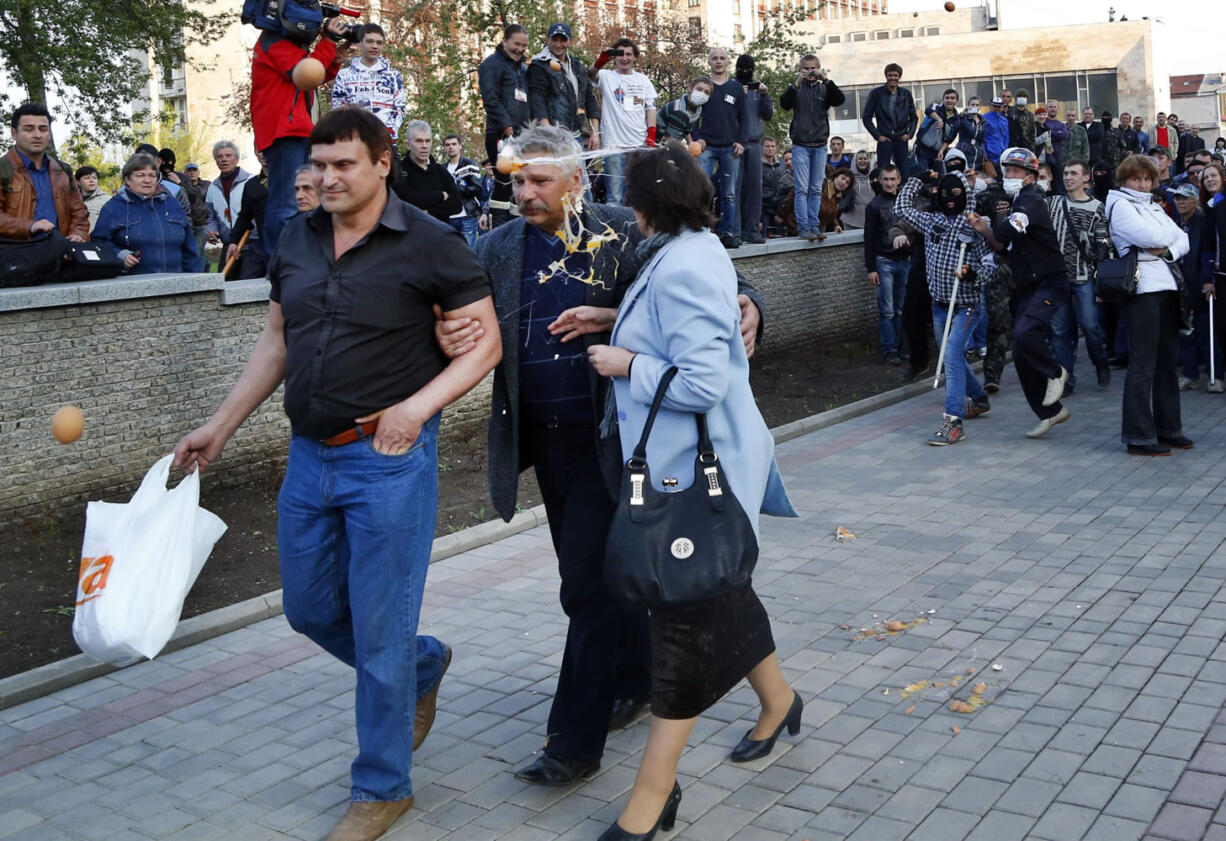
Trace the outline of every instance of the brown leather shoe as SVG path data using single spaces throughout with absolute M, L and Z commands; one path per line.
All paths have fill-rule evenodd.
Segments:
M 373 841 L 383 836 L 396 820 L 413 806 L 414 798 L 410 797 L 394 801 L 375 801 L 351 802 L 347 810 L 325 841 Z
M 450 646 L 444 645 L 445 655 L 439 679 L 434 688 L 425 696 L 417 702 L 415 710 L 415 718 L 413 728 L 413 747 L 415 751 L 421 746 L 435 721 L 437 696 L 442 680 L 452 660 L 452 650 Z

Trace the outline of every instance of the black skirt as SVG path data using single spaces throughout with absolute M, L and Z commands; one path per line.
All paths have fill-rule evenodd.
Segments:
M 661 606 L 650 610 L 650 631 L 652 658 L 651 681 L 651 707 L 653 715 L 668 719 L 684 719 L 696 717 L 720 699 L 754 667 L 775 650 L 767 613 L 750 585 L 709 600 L 691 605 Z

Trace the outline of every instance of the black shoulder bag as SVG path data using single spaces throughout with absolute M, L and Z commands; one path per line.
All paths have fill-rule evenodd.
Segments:
M 699 602 L 748 584 L 757 561 L 758 545 L 752 524 L 730 487 L 709 438 L 704 414 L 695 414 L 698 433 L 695 480 L 690 488 L 670 494 L 654 490 L 646 457 L 647 442 L 666 390 L 678 371 L 674 366 L 666 372 L 656 391 L 640 440 L 625 464 L 619 497 L 606 545 L 604 578 L 612 594 L 625 601 L 650 606 Z
M 1095 269 L 1095 294 L 1105 302 L 1119 303 L 1135 295 L 1139 280 L 1138 249 L 1132 246 L 1125 255 L 1099 259 Z M 1107 212 L 1108 243 L 1110 243 L 1110 223 L 1111 211 Z

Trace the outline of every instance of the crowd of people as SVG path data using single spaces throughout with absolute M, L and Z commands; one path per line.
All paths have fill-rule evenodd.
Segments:
M 18 108 L 11 121 L 15 146 L 0 162 L 4 236 L 28 239 L 52 232 L 113 247 L 127 272 L 198 271 L 205 259 L 233 264 L 233 277 L 268 277 L 271 286 L 267 321 L 243 373 L 215 414 L 174 448 L 179 467 L 203 470 L 219 457 L 242 422 L 281 386 L 292 432 L 286 476 L 278 499 L 278 539 L 286 618 L 296 630 L 354 669 L 358 754 L 351 768 L 351 803 L 329 841 L 373 841 L 413 805 L 412 754 L 430 733 L 451 647 L 417 632 L 437 508 L 437 435 L 442 411 L 494 371 L 489 421 L 489 491 L 497 512 L 509 520 L 515 511 L 520 472 L 532 467 L 542 492 L 569 624 L 543 749 L 514 775 L 528 785 L 569 786 L 599 769 L 608 733 L 651 711 L 651 728 L 636 779 L 618 818 L 600 841 L 647 841 L 676 821 L 682 796 L 676 768 L 697 717 L 747 677 L 760 703 L 752 726 L 728 758 L 746 763 L 770 753 L 783 731 L 799 733 L 803 711 L 779 664 L 767 614 L 748 580 L 708 588 L 700 599 L 647 602 L 618 598 L 606 562 L 611 547 L 634 551 L 646 496 L 656 496 L 652 515 L 697 483 L 704 510 L 743 518 L 744 551 L 756 558 L 759 514 L 795 517 L 749 384 L 747 365 L 764 330 L 763 303 L 727 251 L 782 231 L 805 240 L 862 228 L 867 281 L 876 287 L 883 358 L 913 380 L 928 369 L 931 335 L 945 366 L 945 399 L 941 429 L 928 440 L 950 446 L 965 438 L 964 422 L 990 413 L 1008 351 L 1042 437 L 1068 419 L 1081 333 L 1100 388 L 1126 366 L 1120 436 L 1129 454 L 1165 455 L 1194 445 L 1182 432 L 1179 389 L 1195 387 L 1210 368 L 1209 391 L 1222 392 L 1220 345 L 1208 317 L 1217 278 L 1226 264 L 1226 169 L 1192 132 L 1166 114 L 1146 133 L 1143 118 L 1058 121 L 1059 102 L 1030 109 L 1026 90 L 1002 91 L 983 112 L 977 99 L 961 109 L 954 90 L 919 111 L 896 63 L 869 96 L 863 117 L 876 149 L 853 150 L 831 133 L 829 115 L 845 98 L 813 54 L 799 60 L 777 107 L 792 114 L 788 147 L 762 129 L 773 118 L 772 91 L 755 78 L 753 57 L 711 50 L 709 73 L 657 108 L 658 91 L 636 65 L 639 46 L 621 38 L 588 68 L 568 51 L 572 34 L 565 22 L 550 25 L 543 49 L 529 56 L 529 32 L 513 24 L 480 69 L 486 161 L 465 157 L 462 137 L 448 133 L 434 152 L 435 128 L 408 115 L 402 78 L 382 56 L 384 33 L 376 24 L 356 33 L 359 54 L 346 64 L 332 20 L 317 44 L 263 34 L 254 54 L 252 111 L 261 173 L 242 169 L 238 146 L 228 139 L 211 148 L 219 176 L 210 183 L 192 162 L 178 172 L 172 150 L 139 147 L 122 168 L 123 187 L 112 197 L 99 190 L 97 170 L 72 171 L 48 154 L 51 114 L 32 103 Z M 336 106 L 316 124 L 310 94 L 295 80 L 304 60 L 319 60 Z M 669 543 L 673 558 L 688 559 L 706 535 L 688 534 Z M 1123 292 L 1108 297 L 1104 279 L 1124 261 Z

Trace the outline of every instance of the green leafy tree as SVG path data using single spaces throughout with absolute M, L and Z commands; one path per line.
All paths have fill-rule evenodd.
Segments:
M 224 14 L 211 7 L 196 8 L 175 0 L 0 0 L 0 70 L 22 88 L 29 101 L 46 102 L 51 93 L 64 103 L 71 123 L 90 126 L 100 140 L 121 140 L 132 119 L 126 107 L 149 81 L 149 69 L 136 50 L 152 54 L 165 66 L 180 66 L 184 61 L 187 44 L 207 44 L 219 39 L 237 12 L 238 1 L 229 4 Z M 16 103 L 2 102 L 4 112 L 10 112 Z

